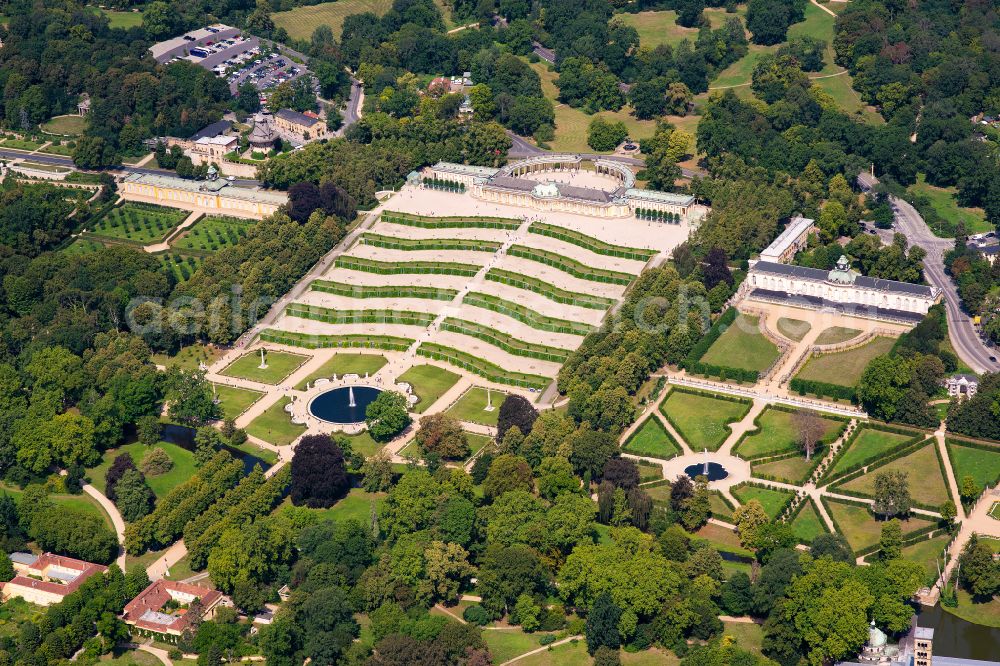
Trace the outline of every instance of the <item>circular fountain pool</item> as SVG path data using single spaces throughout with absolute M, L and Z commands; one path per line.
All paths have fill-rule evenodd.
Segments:
M 368 405 L 375 400 L 382 390 L 368 386 L 348 386 L 333 389 L 322 393 L 313 398 L 308 407 L 310 414 L 321 420 L 331 423 L 340 424 L 353 424 L 363 422 L 365 418 L 365 412 Z
M 699 476 L 706 476 L 710 482 L 717 481 L 727 478 L 729 475 L 728 471 L 720 464 L 715 462 L 707 462 L 707 472 L 705 463 L 699 463 L 687 466 L 684 470 L 687 475 L 693 479 Z

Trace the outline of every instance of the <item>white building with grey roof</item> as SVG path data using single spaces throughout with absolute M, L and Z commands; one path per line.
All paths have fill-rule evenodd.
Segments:
M 635 188 L 635 175 L 625 163 L 606 158 L 579 155 L 546 154 L 535 156 L 497 168 L 440 162 L 425 170 L 424 177 L 462 184 L 473 197 L 498 204 L 601 218 L 625 218 L 643 215 L 645 220 L 656 218 L 677 222 L 697 222 L 707 211 L 690 195 Z

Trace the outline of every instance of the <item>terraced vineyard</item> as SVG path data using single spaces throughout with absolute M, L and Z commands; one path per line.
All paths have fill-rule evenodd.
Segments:
M 514 302 L 480 292 L 471 292 L 464 297 L 462 303 L 482 308 L 508 316 L 537 329 L 551 332 L 581 335 L 585 335 L 596 329 L 588 324 L 545 316 L 531 309 Z
M 451 301 L 457 294 L 458 290 L 438 288 L 402 285 L 398 286 L 381 286 L 353 285 L 323 280 L 314 280 L 310 286 L 310 290 L 354 298 L 413 298 L 417 299 Z
M 308 349 L 337 348 L 360 348 L 381 349 L 395 351 L 404 351 L 415 341 L 412 339 L 394 336 L 380 335 L 319 335 L 273 329 L 266 329 L 259 334 L 261 341 L 300 347 Z
M 426 357 L 447 362 L 494 382 L 527 388 L 541 390 L 551 382 L 549 378 L 537 375 L 509 371 L 474 355 L 449 347 L 434 343 L 424 343 L 417 350 L 417 354 Z
M 500 242 L 470 239 L 410 239 L 388 236 L 367 232 L 360 237 L 363 244 L 389 249 L 409 251 L 425 250 L 436 251 L 467 251 L 495 253 L 501 246 Z
M 460 228 L 476 228 L 506 230 L 512 231 L 518 229 L 522 223 L 518 220 L 507 218 L 471 216 L 454 216 L 432 217 L 392 211 L 382 211 L 381 220 L 385 222 L 429 229 Z
M 611 244 L 573 230 L 541 222 L 534 222 L 528 229 L 530 233 L 538 234 L 582 247 L 594 253 L 612 257 L 636 260 L 645 262 L 656 255 L 656 251 L 629 247 Z
M 384 275 L 415 274 L 435 274 L 474 277 L 481 268 L 477 265 L 448 262 L 421 261 L 401 262 L 384 262 L 370 259 L 348 256 L 341 256 L 336 260 L 335 265 L 342 268 Z
M 285 311 L 288 316 L 303 318 L 331 324 L 345 324 L 372 323 L 406 325 L 425 327 L 430 325 L 435 320 L 435 315 L 425 313 L 394 310 L 343 310 L 323 307 L 312 305 L 292 304 L 287 307 Z
M 485 279 L 518 288 L 537 293 L 557 303 L 577 306 L 591 309 L 606 310 L 615 304 L 614 299 L 564 290 L 540 279 L 501 269 L 495 268 L 487 272 Z
M 615 271 L 590 267 L 573 259 L 548 251 L 521 245 L 513 245 L 507 250 L 510 256 L 531 260 L 559 269 L 575 277 L 586 280 L 626 286 L 635 278 L 631 274 Z
M 470 336 L 487 342 L 513 355 L 521 356 L 560 363 L 565 362 L 569 355 L 567 350 L 524 341 L 490 327 L 477 323 L 454 318 L 446 318 L 440 327 L 444 330 Z

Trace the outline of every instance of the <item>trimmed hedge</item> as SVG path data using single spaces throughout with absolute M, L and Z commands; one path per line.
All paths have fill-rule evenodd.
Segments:
M 823 519 L 819 509 L 815 504 L 811 496 L 806 496 L 803 501 L 799 502 L 789 515 L 785 522 L 786 524 L 790 526 L 804 509 L 805 505 L 812 505 L 815 511 L 819 517 L 819 521 L 824 531 L 829 534 L 827 525 Z M 805 545 L 810 545 L 802 539 L 797 539 L 799 543 Z
M 752 480 L 743 482 L 731 487 L 730 492 L 739 499 L 736 493 L 740 488 L 749 487 L 754 487 L 774 492 L 779 492 L 788 493 L 789 497 L 784 501 L 775 514 L 775 521 L 784 514 L 795 500 L 797 495 L 794 491 L 780 488 L 774 488 L 762 483 L 757 483 Z
M 677 392 L 743 404 L 745 408 L 740 417 L 731 423 L 736 423 L 743 419 L 753 406 L 752 400 L 726 394 L 717 393 L 679 386 L 672 386 L 661 402 L 658 408 L 660 412 L 677 432 L 687 440 L 687 436 L 674 420 L 670 416 L 664 408 L 666 401 L 669 397 L 669 393 Z M 724 425 L 729 432 L 732 433 L 732 429 L 730 424 Z M 725 437 L 728 439 L 729 435 Z
M 429 274 L 452 275 L 467 277 L 473 277 L 481 270 L 481 266 L 451 262 L 418 261 L 404 262 L 385 262 L 356 257 L 342 256 L 335 261 L 335 265 L 342 268 L 384 275 L 413 274 Z
M 876 473 L 878 469 L 896 460 L 916 452 L 928 445 L 933 446 L 939 469 L 946 487 L 948 487 L 944 464 L 934 438 L 927 438 L 914 443 L 910 443 L 904 448 L 893 448 L 891 455 L 877 457 L 878 467 L 869 469 L 867 473 Z M 841 486 L 866 474 L 863 468 L 858 469 L 836 478 L 834 482 L 827 484 L 831 490 L 840 494 L 860 498 L 873 499 L 873 496 L 849 489 L 845 489 Z M 914 507 L 930 511 L 937 511 L 940 507 L 911 500 Z
M 417 350 L 417 354 L 426 357 L 447 362 L 497 383 L 541 390 L 550 384 L 552 380 L 541 376 L 515 372 L 506 370 L 490 362 L 457 349 L 434 343 L 423 343 Z
M 573 259 L 544 250 L 521 245 L 512 245 L 507 252 L 509 256 L 521 258 L 544 264 L 565 272 L 577 278 L 596 282 L 628 286 L 636 276 L 626 273 L 590 267 Z
M 592 326 L 584 323 L 550 317 L 514 302 L 480 292 L 471 292 L 463 298 L 462 303 L 508 316 L 536 329 L 550 332 L 584 336 L 596 329 Z
M 465 320 L 449 317 L 442 322 L 441 329 L 447 331 L 470 336 L 488 343 L 514 355 L 559 363 L 565 362 L 571 352 L 566 350 L 528 342 L 516 338 L 492 327 Z
M 609 298 L 565 290 L 536 278 L 500 269 L 495 268 L 488 271 L 485 277 L 488 280 L 540 294 L 553 301 L 562 304 L 567 304 L 590 309 L 605 310 L 615 305 L 616 301 Z
M 821 399 L 827 397 L 839 400 L 847 400 L 856 404 L 858 401 L 856 387 L 847 387 L 839 385 L 811 380 L 807 380 L 796 377 L 791 379 L 789 386 L 791 390 L 796 392 L 801 396 L 808 394 L 812 394 Z
M 385 222 L 428 229 L 457 228 L 466 228 L 470 227 L 479 228 L 509 230 L 517 230 L 523 222 L 510 218 L 506 218 L 482 216 L 456 216 L 434 217 L 384 210 L 381 215 L 381 220 Z
M 394 351 L 405 351 L 412 345 L 415 340 L 396 336 L 378 335 L 318 335 L 272 329 L 266 329 L 259 334 L 260 341 L 296 346 L 308 349 L 339 348 L 356 348 L 379 349 Z
M 762 462 L 765 458 L 769 461 L 783 459 L 789 456 L 783 455 L 790 452 L 798 452 L 798 448 L 794 446 L 787 449 L 762 454 L 755 456 L 744 456 L 739 454 L 738 450 L 741 444 L 749 437 L 759 433 L 761 429 L 761 419 L 769 411 L 779 411 L 787 413 L 795 413 L 800 410 L 790 406 L 781 404 L 770 404 L 752 421 L 756 429 L 745 432 L 734 445 L 732 450 L 737 457 L 752 462 Z M 830 414 L 817 410 L 809 409 L 823 419 L 841 422 L 841 427 L 827 438 L 821 439 L 817 444 L 817 449 L 823 446 L 828 446 L 842 436 L 849 424 L 850 419 L 842 416 Z M 821 462 L 823 456 L 816 456 L 817 462 Z
M 421 183 L 425 186 L 434 189 L 452 192 L 464 193 L 467 187 L 461 182 L 448 179 L 445 179 L 434 177 L 429 178 L 422 178 Z
M 439 239 L 435 238 L 423 239 L 411 239 L 388 236 L 367 232 L 360 237 L 364 244 L 382 248 L 409 251 L 466 251 L 495 253 L 501 246 L 500 242 L 471 239 Z
M 555 225 L 537 222 L 531 224 L 528 232 L 549 237 L 581 247 L 597 254 L 619 258 L 630 259 L 645 262 L 658 253 L 653 250 L 641 249 L 611 244 L 580 232 Z
M 322 280 L 314 280 L 310 285 L 310 290 L 355 298 L 415 298 L 429 300 L 451 301 L 458 294 L 458 290 L 410 285 L 390 286 L 352 285 Z
M 683 449 L 676 440 L 657 418 L 652 414 L 645 420 L 654 422 L 655 425 L 671 444 L 678 450 L 670 456 L 660 456 L 647 453 L 640 453 L 633 451 L 629 451 L 628 447 L 632 441 L 645 426 L 645 421 L 636 428 L 629 436 L 621 446 L 622 452 L 654 458 L 662 460 L 670 460 L 682 454 Z M 638 464 L 655 464 L 642 460 L 634 460 Z
M 286 316 L 302 318 L 332 324 L 373 323 L 407 325 L 425 327 L 431 325 L 437 316 L 427 313 L 393 310 L 343 310 L 327 308 L 311 305 L 293 304 L 286 307 L 285 312 Z
M 672 224 L 679 224 L 681 221 L 681 214 L 669 212 L 656 209 L 637 208 L 633 211 L 637 219 L 645 220 L 660 221 Z

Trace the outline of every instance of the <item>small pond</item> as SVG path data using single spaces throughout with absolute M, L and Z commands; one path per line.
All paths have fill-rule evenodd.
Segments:
M 729 473 L 721 464 L 714 462 L 700 463 L 687 466 L 684 471 L 687 475 L 693 479 L 699 476 L 706 476 L 710 482 L 724 479 L 728 477 Z
M 368 386 L 347 386 L 333 389 L 322 393 L 315 397 L 309 404 L 309 411 L 313 416 L 329 423 L 342 424 L 350 424 L 359 423 L 365 420 L 366 407 L 378 397 L 382 390 Z
M 161 437 L 164 441 L 193 452 L 195 448 L 194 440 L 196 433 L 196 429 L 177 424 L 164 424 L 161 431 Z M 236 458 L 242 460 L 246 474 L 252 471 L 255 465 L 259 464 L 263 470 L 270 467 L 271 463 L 251 454 L 223 443 L 220 448 L 227 451 Z
M 942 609 L 940 605 L 929 608 L 922 606 L 918 617 L 919 627 L 934 627 L 934 656 L 972 659 L 988 661 L 997 659 L 1000 654 L 1000 629 L 972 623 Z

